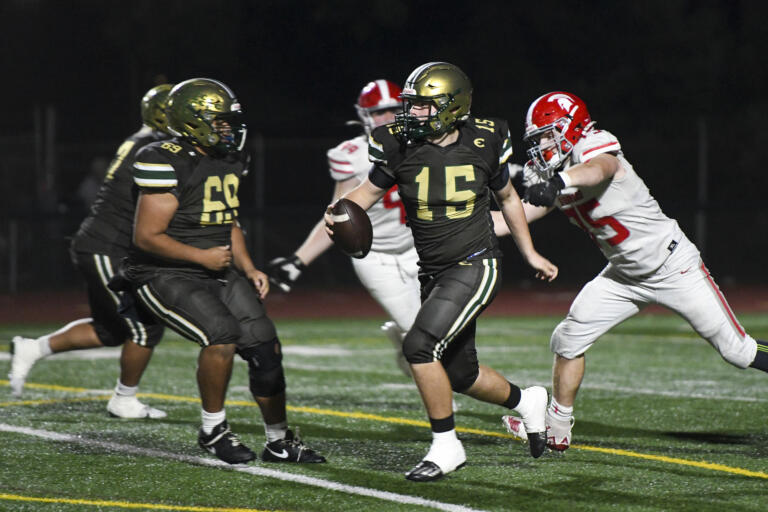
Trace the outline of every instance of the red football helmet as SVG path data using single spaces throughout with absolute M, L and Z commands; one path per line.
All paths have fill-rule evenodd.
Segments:
M 400 97 L 402 91 L 400 87 L 391 81 L 383 79 L 379 79 L 370 82 L 364 86 L 355 105 L 357 113 L 367 131 L 371 130 L 377 126 L 370 114 L 377 111 L 402 108 L 402 101 Z
M 534 168 L 544 179 L 548 179 L 564 165 L 574 146 L 594 124 L 591 119 L 585 103 L 578 97 L 571 93 L 558 91 L 548 93 L 535 100 L 530 106 L 526 116 L 524 141 L 529 147 L 527 151 Z

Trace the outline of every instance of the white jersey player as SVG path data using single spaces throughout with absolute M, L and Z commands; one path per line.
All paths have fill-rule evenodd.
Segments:
M 396 187 L 392 187 L 381 200 L 367 211 L 373 227 L 372 249 L 364 259 L 351 259 L 358 278 L 373 297 L 384 309 L 392 320 L 382 325 L 382 330 L 396 346 L 398 366 L 409 375 L 409 367 L 402 354 L 402 338 L 412 325 L 421 304 L 419 292 L 417 255 L 410 229 L 405 223 L 405 212 Z M 341 143 L 327 152 L 330 174 L 335 183 L 333 201 L 359 185 L 367 176 L 373 164 L 368 159 L 368 134 L 373 128 L 393 122 L 395 113 L 401 111 L 400 87 L 390 81 L 381 79 L 370 82 L 362 89 L 355 107 L 366 133 Z M 321 219 L 293 255 L 272 260 L 267 268 L 270 279 L 287 293 L 306 267 L 334 244 L 324 230 L 325 222 Z
M 552 399 L 547 412 L 547 443 L 550 448 L 562 451 L 570 446 L 573 404 L 585 370 L 584 352 L 606 331 L 635 314 L 648 304 L 660 304 L 678 313 L 731 364 L 742 369 L 751 367 L 768 372 L 768 342 L 753 339 L 741 326 L 703 262 L 696 246 L 686 238 L 675 220 L 664 214 L 644 183 L 624 156 L 618 139 L 609 132 L 595 129 L 584 102 L 570 92 L 551 92 L 533 101 L 527 113 L 525 141 L 529 144 L 529 161 L 515 180 L 524 189 L 523 200 L 529 222 L 538 219 L 556 207 L 568 216 L 571 222 L 585 230 L 597 244 L 609 262 L 600 274 L 584 286 L 574 301 L 567 316 L 556 328 L 551 337 L 550 346 L 555 355 Z M 525 437 L 518 419 L 506 416 L 503 421 L 512 432 Z

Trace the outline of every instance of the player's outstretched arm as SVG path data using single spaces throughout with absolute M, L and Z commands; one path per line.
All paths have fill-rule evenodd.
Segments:
M 621 178 L 624 172 L 617 157 L 609 153 L 604 153 L 593 158 L 588 161 L 571 167 L 561 173 L 566 175 L 565 181 L 567 186 L 580 187 L 585 187 L 594 186 L 599 184 L 614 177 Z
M 526 219 L 529 224 L 543 217 L 553 210 L 553 207 L 542 207 L 534 206 L 528 203 L 523 202 L 522 206 Z M 503 237 L 511 234 L 506 221 L 501 211 L 491 210 L 492 221 L 494 226 L 494 231 L 497 237 Z
M 558 268 L 535 250 L 528 227 L 528 222 L 520 199 L 512 185 L 509 181 L 505 187 L 495 192 L 497 200 L 509 231 L 522 255 L 530 266 L 537 272 L 536 276 L 540 279 L 548 281 L 554 280 L 558 274 Z
M 325 222 L 321 219 L 312 229 L 304 241 L 294 254 L 273 259 L 267 264 L 266 269 L 270 281 L 279 287 L 283 292 L 288 293 L 307 267 L 316 259 L 332 246 L 333 242 L 325 231 Z M 339 197 L 355 188 L 360 182 L 355 177 L 348 180 L 336 182 L 333 195 L 332 202 L 336 201 Z

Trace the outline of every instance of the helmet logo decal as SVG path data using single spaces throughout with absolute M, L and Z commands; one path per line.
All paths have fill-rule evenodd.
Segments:
M 566 111 L 572 118 L 579 107 L 575 103 L 571 97 L 565 94 L 554 94 L 547 100 L 551 102 L 556 102 L 560 108 Z

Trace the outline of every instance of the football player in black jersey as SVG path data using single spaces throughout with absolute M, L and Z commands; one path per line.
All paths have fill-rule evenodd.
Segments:
M 500 286 L 499 249 L 489 208 L 492 192 L 521 253 L 540 279 L 551 281 L 557 276 L 558 268 L 536 252 L 532 243 L 520 200 L 509 180 L 507 165 L 512 149 L 506 122 L 500 119 L 470 116 L 472 88 L 469 79 L 457 66 L 442 62 L 431 62 L 418 67 L 407 79 L 403 91 L 404 107 L 394 123 L 374 130 L 370 137 L 369 157 L 375 165 L 366 181 L 345 196 L 367 209 L 397 183 L 419 255 L 422 304 L 413 327 L 406 336 L 403 349 L 426 408 L 433 432 L 432 446 L 424 459 L 405 475 L 408 480 L 433 481 L 462 466 L 467 461 L 463 447 L 456 436 L 451 405 L 452 390 L 518 411 L 535 436 L 529 436 L 531 454 L 538 458 L 546 446 L 544 416 L 547 403 L 547 390 L 539 385 L 521 389 L 487 366 L 479 365 L 475 347 L 476 318 L 490 304 Z M 325 216 L 330 235 L 333 228 L 330 216 Z
M 114 292 L 106 286 L 117 270 L 119 261 L 127 255 L 130 245 L 135 199 L 132 175 L 132 166 L 136 152 L 147 144 L 169 138 L 164 106 L 172 84 L 163 84 L 150 89 L 141 100 L 141 114 L 144 126 L 120 145 L 107 171 L 103 183 L 86 219 L 82 222 L 71 243 L 71 258 L 86 280 L 91 317 L 73 321 L 59 330 L 36 339 L 16 337 L 12 340 L 13 359 L 9 376 L 13 395 L 20 395 L 28 373 L 37 360 L 50 354 L 73 350 L 122 345 L 120 378 L 107 407 L 110 415 L 125 418 L 161 418 L 167 416 L 164 412 L 142 403 L 135 397 L 139 381 L 150 359 L 153 348 L 161 339 L 164 327 L 156 322 L 144 323 L 138 317 L 122 317 L 117 310 L 122 292 Z
M 243 150 L 246 132 L 240 105 L 232 91 L 220 82 L 205 78 L 185 80 L 170 91 L 166 110 L 170 127 L 178 136 L 171 140 L 148 145 L 140 151 L 134 164 L 134 180 L 140 190 L 134 227 L 134 246 L 125 267 L 125 275 L 130 282 L 137 300 L 167 326 L 201 346 L 198 362 L 197 378 L 202 404 L 202 426 L 198 435 L 198 445 L 228 463 L 246 463 L 256 456 L 228 427 L 224 406 L 235 352 L 248 363 L 250 390 L 262 413 L 267 439 L 261 458 L 269 462 L 325 462 L 324 458 L 307 447 L 287 428 L 284 377 L 281 346 L 273 323 L 266 315 L 262 300 L 270 290 L 267 275 L 256 269 L 247 251 L 243 233 L 238 222 L 240 180 L 247 172 L 247 155 Z

